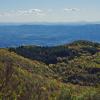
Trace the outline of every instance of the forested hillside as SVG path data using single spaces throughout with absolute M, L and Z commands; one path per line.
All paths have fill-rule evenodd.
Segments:
M 100 48 L 100 44 L 87 41 L 75 41 L 75 42 L 65 45 L 56 46 L 52 47 L 29 46 L 21 46 L 17 48 L 14 48 L 0 49 L 0 99 L 3 100 L 99 100 L 100 98 Z

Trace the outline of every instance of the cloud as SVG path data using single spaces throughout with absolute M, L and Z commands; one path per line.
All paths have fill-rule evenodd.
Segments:
M 40 15 L 44 14 L 44 11 L 43 11 L 39 9 L 31 9 L 27 10 L 18 10 L 17 13 L 21 15 L 32 15 L 30 14 L 35 15 Z
M 30 14 L 43 15 L 45 15 L 45 12 L 43 10 L 37 9 L 31 9 L 27 12 Z
M 0 16 L 17 16 L 30 15 L 36 15 L 40 16 L 41 15 L 45 15 L 45 12 L 43 10 L 37 9 L 31 9 L 25 10 L 21 9 L 16 11 L 2 12 L 1 11 Z
M 80 11 L 80 9 L 76 8 L 65 8 L 64 11 L 67 12 L 73 12 Z
M 7 12 L 3 12 L 5 13 L 0 13 L 0 16 L 10 16 L 11 14 Z
M 27 15 L 34 16 L 43 16 L 48 14 L 54 11 L 52 10 L 54 9 L 46 9 L 45 11 L 40 9 L 31 9 L 23 10 L 25 9 L 21 9 L 17 10 L 9 11 L 4 12 L 0 12 L 0 17 L 5 16 L 29 16 Z M 76 12 L 81 10 L 77 8 L 76 8 L 65 8 L 64 11 L 67 12 Z
M 33 12 L 39 13 L 44 12 L 42 10 L 38 9 L 30 9 L 29 11 L 30 13 Z

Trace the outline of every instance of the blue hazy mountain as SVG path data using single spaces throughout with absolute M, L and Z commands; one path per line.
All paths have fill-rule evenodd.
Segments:
M 13 46 L 28 45 L 34 45 L 51 46 L 58 45 L 67 43 L 77 40 L 87 40 L 91 41 L 100 42 L 100 24 L 61 24 L 57 25 L 59 24 L 55 24 L 39 25 L 40 24 L 36 25 L 20 25 L 16 24 L 16 25 L 11 24 L 9 25 L 1 24 L 0 27 L 0 47 L 9 47 Z

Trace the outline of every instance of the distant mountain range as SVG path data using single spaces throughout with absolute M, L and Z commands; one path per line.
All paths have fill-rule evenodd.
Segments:
M 5 22 L 6 23 L 1 22 L 0 25 L 80 25 L 93 24 L 100 24 L 100 21 L 95 22 L 81 21 L 79 22 L 7 22 L 9 23 Z

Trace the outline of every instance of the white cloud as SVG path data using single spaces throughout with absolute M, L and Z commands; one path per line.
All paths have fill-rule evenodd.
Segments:
M 21 9 L 16 11 L 2 12 L 1 11 L 0 16 L 16 16 L 29 15 L 40 15 L 38 16 L 42 15 L 45 15 L 45 12 L 43 10 L 37 9 L 31 9 L 25 10 Z
M 38 9 L 30 9 L 29 11 L 30 13 L 33 12 L 39 13 L 44 12 L 42 10 Z
M 30 14 L 41 15 L 45 15 L 45 12 L 43 10 L 37 9 L 31 9 L 27 12 Z
M 12 14 L 5 12 L 4 13 L 0 13 L 0 16 L 10 16 Z
M 28 10 L 18 10 L 17 13 L 23 15 L 31 15 L 29 14 L 36 15 L 43 14 L 45 13 L 41 10 L 39 9 L 30 9 Z
M 21 9 L 17 10 L 13 10 L 13 11 L 2 12 L 0 13 L 0 17 L 5 16 L 29 16 L 27 15 L 34 16 L 43 16 L 48 14 L 54 11 L 52 10 L 54 9 L 46 9 L 45 11 L 40 9 L 29 9 L 27 10 Z M 76 8 L 65 8 L 64 11 L 67 12 L 73 12 L 80 11 L 80 9 Z
M 64 11 L 67 12 L 73 12 L 80 11 L 80 9 L 76 8 L 65 8 Z

